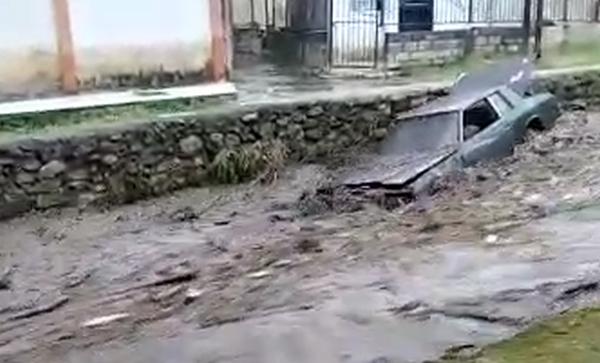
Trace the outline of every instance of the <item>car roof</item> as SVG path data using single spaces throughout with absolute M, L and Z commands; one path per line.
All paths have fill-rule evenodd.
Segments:
M 533 76 L 533 67 L 530 61 L 525 58 L 514 58 L 504 61 L 495 63 L 471 73 L 462 75 L 453 85 L 449 95 L 425 104 L 399 117 L 401 118 L 416 117 L 428 115 L 461 111 L 467 108 L 476 102 L 499 90 L 509 88 L 519 94 L 523 95 L 530 84 Z
M 503 86 L 508 86 L 516 92 L 522 95 L 529 87 L 533 79 L 534 72 L 534 68 L 531 62 L 526 58 L 514 58 L 507 60 L 491 64 L 476 71 L 468 74 L 464 73 L 453 85 L 451 93 L 456 94 L 461 94 L 484 91 L 493 88 Z
M 401 119 L 437 114 L 459 112 L 469 107 L 478 101 L 501 89 L 505 88 L 505 86 L 501 86 L 488 89 L 484 91 L 471 92 L 464 94 L 452 94 L 434 100 L 404 114 L 399 117 Z

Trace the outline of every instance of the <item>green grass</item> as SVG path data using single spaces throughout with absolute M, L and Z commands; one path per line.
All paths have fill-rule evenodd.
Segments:
M 556 318 L 540 323 L 511 339 L 483 349 L 476 357 L 468 358 L 458 358 L 448 357 L 440 361 L 446 363 L 587 363 L 600 362 L 600 308 L 596 308 L 566 313 Z
M 177 100 L 118 106 L 101 107 L 79 110 L 57 111 L 8 116 L 0 116 L 0 140 L 9 138 L 10 139 L 23 135 L 34 133 L 47 134 L 59 129 L 63 132 L 65 128 L 76 129 L 80 126 L 84 128 L 115 123 L 146 119 L 165 114 L 199 111 L 223 102 L 219 99 L 211 99 L 205 100 L 189 99 L 187 100 Z

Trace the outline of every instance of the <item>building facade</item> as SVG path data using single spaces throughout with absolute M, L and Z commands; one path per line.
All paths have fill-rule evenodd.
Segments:
M 231 62 L 230 19 L 231 15 L 228 1 L 218 0 L 22 0 L 3 2 L 0 15 L 0 100 L 43 97 L 49 95 L 90 91 L 165 87 L 224 81 L 227 77 Z

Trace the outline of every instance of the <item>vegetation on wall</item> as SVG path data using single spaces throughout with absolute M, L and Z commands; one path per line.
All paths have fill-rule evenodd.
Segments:
M 258 142 L 248 145 L 243 145 L 234 149 L 227 148 L 220 151 L 213 161 L 209 169 L 211 180 L 215 182 L 224 184 L 244 182 L 257 177 L 264 182 L 270 182 L 276 179 L 279 172 L 284 166 L 289 154 L 289 151 L 285 144 L 278 139 L 262 142 Z

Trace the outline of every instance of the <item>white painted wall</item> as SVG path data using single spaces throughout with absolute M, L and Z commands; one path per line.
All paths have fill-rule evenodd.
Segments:
M 55 53 L 54 29 L 51 4 L 49 0 L 21 0 L 17 1 L 3 1 L 0 6 L 0 89 L 17 93 L 22 92 L 26 89 L 33 91 L 41 91 L 47 89 L 55 88 L 55 83 L 58 76 L 58 66 Z
M 108 74 L 133 73 L 140 71 L 152 71 L 160 68 L 170 71 L 190 71 L 202 69 L 210 57 L 211 35 L 209 17 L 209 0 L 70 0 L 70 8 L 73 38 L 75 46 L 75 53 L 79 76 L 83 78 Z
M 159 70 L 189 72 L 202 70 L 210 58 L 211 32 L 209 17 L 209 0 L 69 0 L 71 27 L 79 79 L 107 75 Z M 52 0 L 10 0 L 0 2 L 0 101 L 8 93 L 30 93 L 54 91 L 59 90 L 59 70 L 56 48 Z

